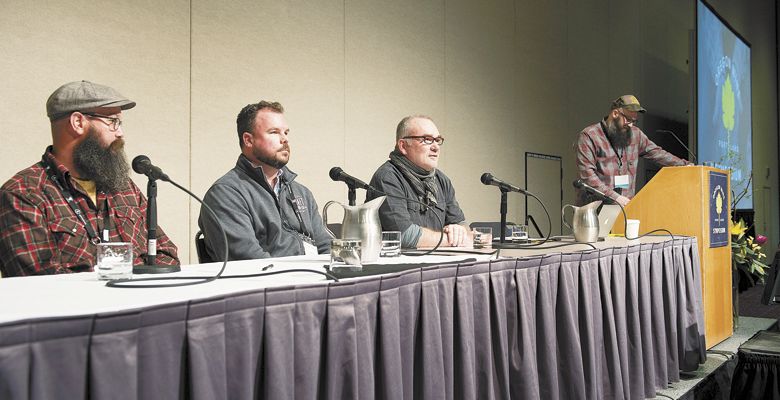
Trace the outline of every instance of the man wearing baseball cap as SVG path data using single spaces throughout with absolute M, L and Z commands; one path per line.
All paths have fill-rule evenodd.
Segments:
M 597 189 L 622 205 L 626 205 L 635 193 L 635 179 L 639 156 L 653 161 L 662 166 L 674 166 L 689 165 L 690 163 L 667 152 L 652 142 L 636 124 L 639 114 L 646 112 L 634 95 L 624 95 L 613 101 L 608 114 L 603 120 L 585 128 L 579 133 L 575 147 L 579 178 L 589 185 Z M 583 189 L 577 189 L 577 205 L 583 205 L 597 199 Z
M 122 111 L 133 108 L 136 104 L 112 88 L 87 81 L 77 81 L 63 85 L 53 92 L 46 103 L 47 115 L 50 120 L 53 143 L 45 151 L 40 161 L 16 174 L 0 188 L 0 269 L 3 277 L 92 271 L 96 256 L 96 244 L 102 241 L 131 242 L 134 250 L 134 264 L 142 264 L 146 249 L 146 199 L 129 177 L 129 167 L 124 151 L 124 133 L 122 127 Z M 157 265 L 178 265 L 177 248 L 158 227 L 157 234 Z

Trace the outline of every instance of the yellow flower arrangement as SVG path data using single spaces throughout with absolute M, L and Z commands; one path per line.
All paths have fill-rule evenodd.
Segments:
M 742 218 L 736 223 L 732 222 L 730 232 L 732 239 L 731 243 L 733 266 L 734 268 L 743 270 L 753 280 L 757 279 L 762 282 L 766 274 L 765 270 L 769 266 L 760 260 L 767 258 L 761 250 L 761 246 L 755 242 L 754 238 L 746 234 L 748 228 Z

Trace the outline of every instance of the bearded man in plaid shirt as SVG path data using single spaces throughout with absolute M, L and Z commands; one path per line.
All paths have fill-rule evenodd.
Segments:
M 609 114 L 600 122 L 586 127 L 579 133 L 575 147 L 579 178 L 592 187 L 597 189 L 624 207 L 635 194 L 635 179 L 639 156 L 653 161 L 662 166 L 679 166 L 692 164 L 665 151 L 654 143 L 636 125 L 638 114 L 646 112 L 634 95 L 624 95 L 612 102 Z M 577 205 L 583 205 L 598 199 L 583 189 L 577 189 Z
M 134 264 L 142 264 L 147 247 L 146 234 L 146 199 L 129 177 L 129 166 L 123 149 L 122 110 L 133 108 L 135 104 L 110 87 L 86 81 L 67 83 L 57 89 L 48 99 L 46 106 L 51 125 L 53 144 L 46 149 L 40 161 L 16 174 L 0 188 L 0 269 L 3 277 L 92 271 L 95 264 L 97 243 L 102 241 L 131 242 L 134 250 Z M 177 248 L 158 227 L 156 265 L 178 265 Z

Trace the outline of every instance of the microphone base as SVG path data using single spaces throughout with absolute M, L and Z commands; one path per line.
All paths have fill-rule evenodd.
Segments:
M 180 272 L 181 270 L 180 266 L 176 265 L 147 265 L 133 265 L 133 274 L 156 274 L 171 273 Z
M 492 244 L 492 248 L 497 249 L 514 249 L 518 248 L 518 245 L 522 246 L 527 244 L 531 242 L 527 240 L 519 240 L 517 241 L 507 241 L 503 243 L 499 242 L 493 242 Z

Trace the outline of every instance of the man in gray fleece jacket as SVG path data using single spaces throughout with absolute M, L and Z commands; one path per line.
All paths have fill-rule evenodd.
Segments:
M 243 108 L 237 118 L 237 129 L 241 152 L 235 167 L 213 184 L 203 199 L 215 212 L 227 235 L 230 260 L 239 260 L 321 253 L 328 253 L 330 237 L 324 227 L 315 199 L 308 188 L 294 181 L 297 175 L 286 167 L 290 157 L 289 130 L 282 105 L 277 102 L 261 101 Z M 198 224 L 204 234 L 208 255 L 215 260 L 223 260 L 224 246 L 217 220 L 202 206 Z

